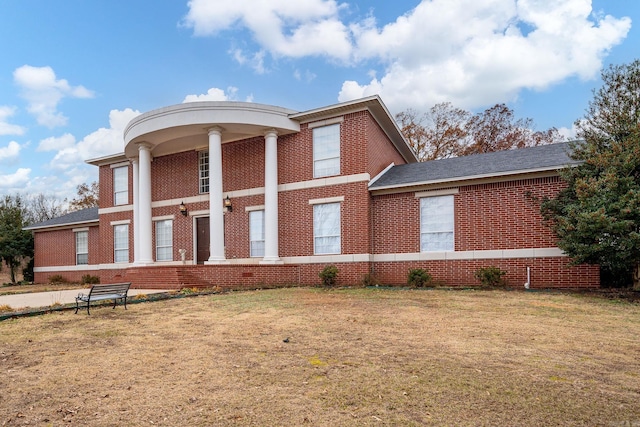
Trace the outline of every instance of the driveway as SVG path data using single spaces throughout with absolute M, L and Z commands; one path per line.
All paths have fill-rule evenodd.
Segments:
M 90 288 L 85 289 L 65 290 L 58 291 L 42 292 L 5 295 L 0 295 L 0 306 L 7 305 L 16 310 L 26 308 L 37 308 L 50 306 L 57 303 L 64 304 L 75 303 L 75 297 L 81 292 L 88 295 Z M 134 296 L 140 294 L 149 294 L 167 292 L 167 290 L 157 289 L 130 289 L 127 296 Z

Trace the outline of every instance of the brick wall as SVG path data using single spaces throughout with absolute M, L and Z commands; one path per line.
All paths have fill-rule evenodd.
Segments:
M 479 286 L 480 282 L 473 277 L 475 271 L 481 268 L 495 266 L 507 272 L 505 279 L 510 287 L 522 288 L 527 280 L 527 267 L 530 267 L 531 281 L 530 288 L 599 288 L 599 266 L 582 265 L 573 267 L 569 267 L 570 260 L 564 256 L 554 258 L 523 258 L 501 259 L 417 261 L 409 262 L 375 262 L 372 271 L 381 282 L 388 285 L 406 285 L 409 269 L 418 268 L 427 269 L 437 283 L 448 286 Z
M 564 186 L 559 177 L 542 178 L 463 186 L 459 187 L 459 193 L 454 195 L 454 251 L 500 250 L 556 247 L 554 235 L 543 223 L 537 199 L 555 194 Z M 565 257 L 531 258 L 420 261 L 404 262 L 377 262 L 372 266 L 378 278 L 387 284 L 406 284 L 408 269 L 413 268 L 427 268 L 436 279 L 447 285 L 461 286 L 474 285 L 480 283 L 472 276 L 478 268 L 495 266 L 507 271 L 506 279 L 518 287 L 525 283 L 527 267 L 532 268 L 532 287 L 593 287 L 599 285 L 599 268 L 592 266 L 569 267 L 569 259 Z M 373 232 L 373 253 L 378 254 L 420 253 L 420 202 L 413 192 L 374 196 L 372 202 L 372 220 L 375 225 Z
M 366 143 L 368 146 L 366 151 L 367 157 L 367 171 L 373 179 L 378 174 L 393 162 L 396 165 L 406 164 L 406 162 L 395 148 L 389 141 L 386 135 L 375 120 L 369 115 L 367 119 L 366 133 L 367 137 Z

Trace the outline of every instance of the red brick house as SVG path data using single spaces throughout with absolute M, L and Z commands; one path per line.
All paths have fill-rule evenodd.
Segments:
M 365 274 L 372 273 L 384 284 L 404 285 L 409 268 L 426 268 L 439 282 L 454 286 L 479 284 L 472 274 L 480 267 L 495 266 L 507 271 L 506 279 L 512 286 L 551 287 L 598 287 L 600 270 L 593 266 L 568 267 L 569 260 L 555 245 L 554 235 L 543 226 L 535 197 L 555 194 L 563 185 L 556 170 L 571 164 L 564 144 L 560 144 L 419 163 L 380 98 L 376 96 L 302 112 L 260 104 L 233 102 L 196 102 L 167 107 L 142 114 L 130 122 L 124 133 L 124 152 L 87 161 L 99 168 L 100 206 L 30 226 L 35 235 L 35 280 L 44 283 L 54 273 L 76 281 L 86 274 L 98 275 L 102 282 L 131 281 L 135 287 L 176 288 L 187 286 L 256 287 L 319 283 L 318 273 L 329 263 L 339 267 L 338 284 L 358 284 Z

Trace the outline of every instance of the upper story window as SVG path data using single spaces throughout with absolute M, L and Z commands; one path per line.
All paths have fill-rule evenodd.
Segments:
M 209 151 L 200 151 L 198 165 L 199 163 L 199 193 L 209 193 Z
M 437 251 L 454 251 L 454 195 L 444 195 L 442 196 L 425 197 L 420 199 L 420 248 L 421 252 Z
M 79 231 L 75 233 L 76 241 L 76 265 L 84 265 L 88 264 L 88 231 Z
M 327 126 L 319 127 L 313 129 L 313 158 L 314 178 L 318 178 L 340 174 L 340 123 Z
M 114 205 L 121 205 L 128 204 L 128 166 L 118 167 L 113 169 Z

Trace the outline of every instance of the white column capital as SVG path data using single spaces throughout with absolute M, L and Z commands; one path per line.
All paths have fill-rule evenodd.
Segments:
M 272 129 L 265 130 L 264 133 L 265 138 L 276 137 L 276 139 L 278 135 L 278 131 L 277 130 L 272 128 Z
M 207 129 L 208 133 L 209 136 L 213 135 L 211 134 L 218 135 L 222 136 L 221 135 L 224 129 L 222 127 L 218 126 L 214 126 Z

